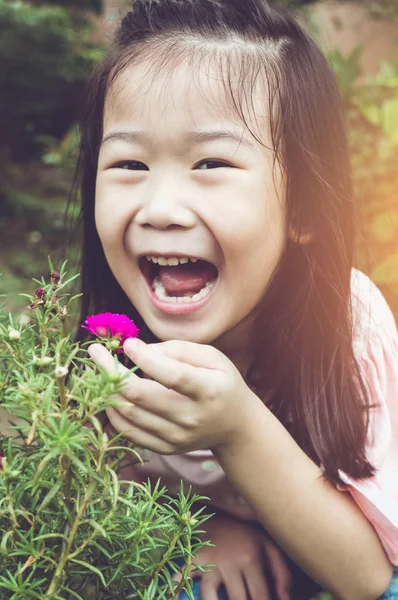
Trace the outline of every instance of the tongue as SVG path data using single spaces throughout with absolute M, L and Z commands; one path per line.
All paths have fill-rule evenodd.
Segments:
M 217 269 L 212 265 L 204 261 L 200 261 L 193 263 L 181 264 L 177 266 L 164 266 L 159 268 L 159 277 L 164 288 L 169 296 L 177 296 L 192 295 L 198 292 L 210 281 L 217 277 Z

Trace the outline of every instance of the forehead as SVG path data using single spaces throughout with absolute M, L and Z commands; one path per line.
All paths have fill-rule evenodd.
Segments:
M 203 126 L 207 123 L 230 123 L 246 128 L 246 126 L 260 138 L 268 138 L 269 122 L 269 91 L 265 76 L 250 77 L 250 73 L 234 67 L 234 62 L 212 60 L 202 56 L 202 60 L 183 60 L 173 66 L 155 58 L 136 64 L 130 64 L 119 73 L 108 91 L 104 109 L 104 130 L 118 122 L 134 119 L 140 121 L 150 122 L 154 128 L 167 123 L 188 126 Z

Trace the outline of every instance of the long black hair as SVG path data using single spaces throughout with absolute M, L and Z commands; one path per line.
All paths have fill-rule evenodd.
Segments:
M 333 74 L 317 46 L 290 14 L 269 6 L 265 0 L 136 0 L 121 22 L 110 50 L 90 78 L 85 109 L 81 124 L 81 147 L 76 177 L 80 189 L 83 244 L 81 271 L 83 296 L 81 321 L 89 314 L 105 311 L 122 312 L 130 315 L 141 329 L 143 340 L 154 341 L 153 336 L 115 279 L 106 261 L 94 221 L 95 185 L 105 100 L 110 88 L 125 68 L 146 59 L 162 62 L 162 67 L 176 65 L 184 57 L 213 52 L 221 68 L 225 88 L 247 127 L 246 115 L 251 103 L 251 93 L 259 77 L 265 76 L 268 83 L 270 126 L 276 161 L 285 174 L 288 221 L 297 236 L 310 233 L 314 236 L 310 243 L 289 242 L 264 300 L 252 339 L 255 358 L 246 378 L 303 449 L 323 469 L 325 478 L 340 483 L 339 469 L 357 478 L 369 477 L 375 472 L 365 454 L 370 405 L 353 351 L 353 332 L 351 308 L 351 279 L 355 234 L 355 206 L 343 109 Z M 239 79 L 239 86 L 230 86 L 231 77 Z

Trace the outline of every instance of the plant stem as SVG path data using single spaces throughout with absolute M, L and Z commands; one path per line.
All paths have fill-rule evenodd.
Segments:
M 47 340 L 47 334 L 45 328 L 45 321 L 43 312 L 41 310 L 37 310 L 36 312 L 37 320 L 39 327 L 39 336 L 41 340 L 43 347 L 46 342 Z
M 95 482 L 91 482 L 88 488 L 87 492 L 79 509 L 69 534 L 67 544 L 62 555 L 47 592 L 46 596 L 50 596 L 57 592 L 65 566 L 68 560 L 75 537 L 82 518 L 93 493 L 95 492 L 96 486 Z
M 65 474 L 63 486 L 63 494 L 66 505 L 70 511 L 72 506 L 71 499 L 71 493 L 72 471 L 72 467 L 70 459 L 65 455 L 61 455 L 61 461 L 62 473 Z
M 68 317 L 69 316 L 65 315 L 62 320 L 62 337 L 65 338 L 67 337 L 68 333 Z
M 66 393 L 65 382 L 65 378 L 63 377 L 58 377 L 56 378 L 60 396 L 61 402 L 61 411 L 63 412 L 67 409 L 68 403 L 68 399 Z
M 164 566 L 168 561 L 172 554 L 177 542 L 181 535 L 183 528 L 181 525 L 177 530 L 172 539 L 167 550 L 163 556 L 162 560 L 158 564 L 153 572 L 149 575 L 149 582 L 152 582 L 159 573 Z
M 62 455 L 60 460 L 60 464 L 62 472 L 62 476 L 64 481 L 63 486 L 63 494 L 65 502 L 69 510 L 71 509 L 71 488 L 72 472 L 71 461 L 66 455 Z M 61 403 L 61 412 L 65 412 L 68 407 L 68 400 L 66 392 L 65 383 L 65 376 L 56 376 L 56 379 L 58 387 Z

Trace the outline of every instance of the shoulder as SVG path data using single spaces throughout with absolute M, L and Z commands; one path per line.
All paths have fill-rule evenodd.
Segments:
M 369 479 L 357 480 L 340 471 L 340 475 L 345 484 L 340 489 L 350 492 L 358 505 L 374 527 L 392 563 L 398 566 L 398 480 L 396 476 L 398 469 L 398 335 L 394 317 L 383 295 L 374 283 L 366 275 L 354 269 L 351 280 L 354 344 L 354 353 L 363 381 L 367 388 L 371 405 L 366 450 L 369 461 L 376 469 L 376 474 Z
M 354 352 L 358 360 L 365 355 L 375 344 L 384 342 L 387 346 L 391 343 L 396 342 L 397 330 L 395 318 L 382 293 L 369 277 L 357 269 L 353 269 L 351 277 L 351 295 L 353 326 L 353 334 Z
M 362 380 L 367 389 L 370 401 L 373 406 L 369 414 L 370 420 L 368 447 L 370 461 L 377 466 L 392 444 L 398 445 L 398 334 L 394 317 L 383 295 L 373 282 L 364 274 L 355 270 L 352 275 L 353 344 L 354 354 L 361 373 Z

